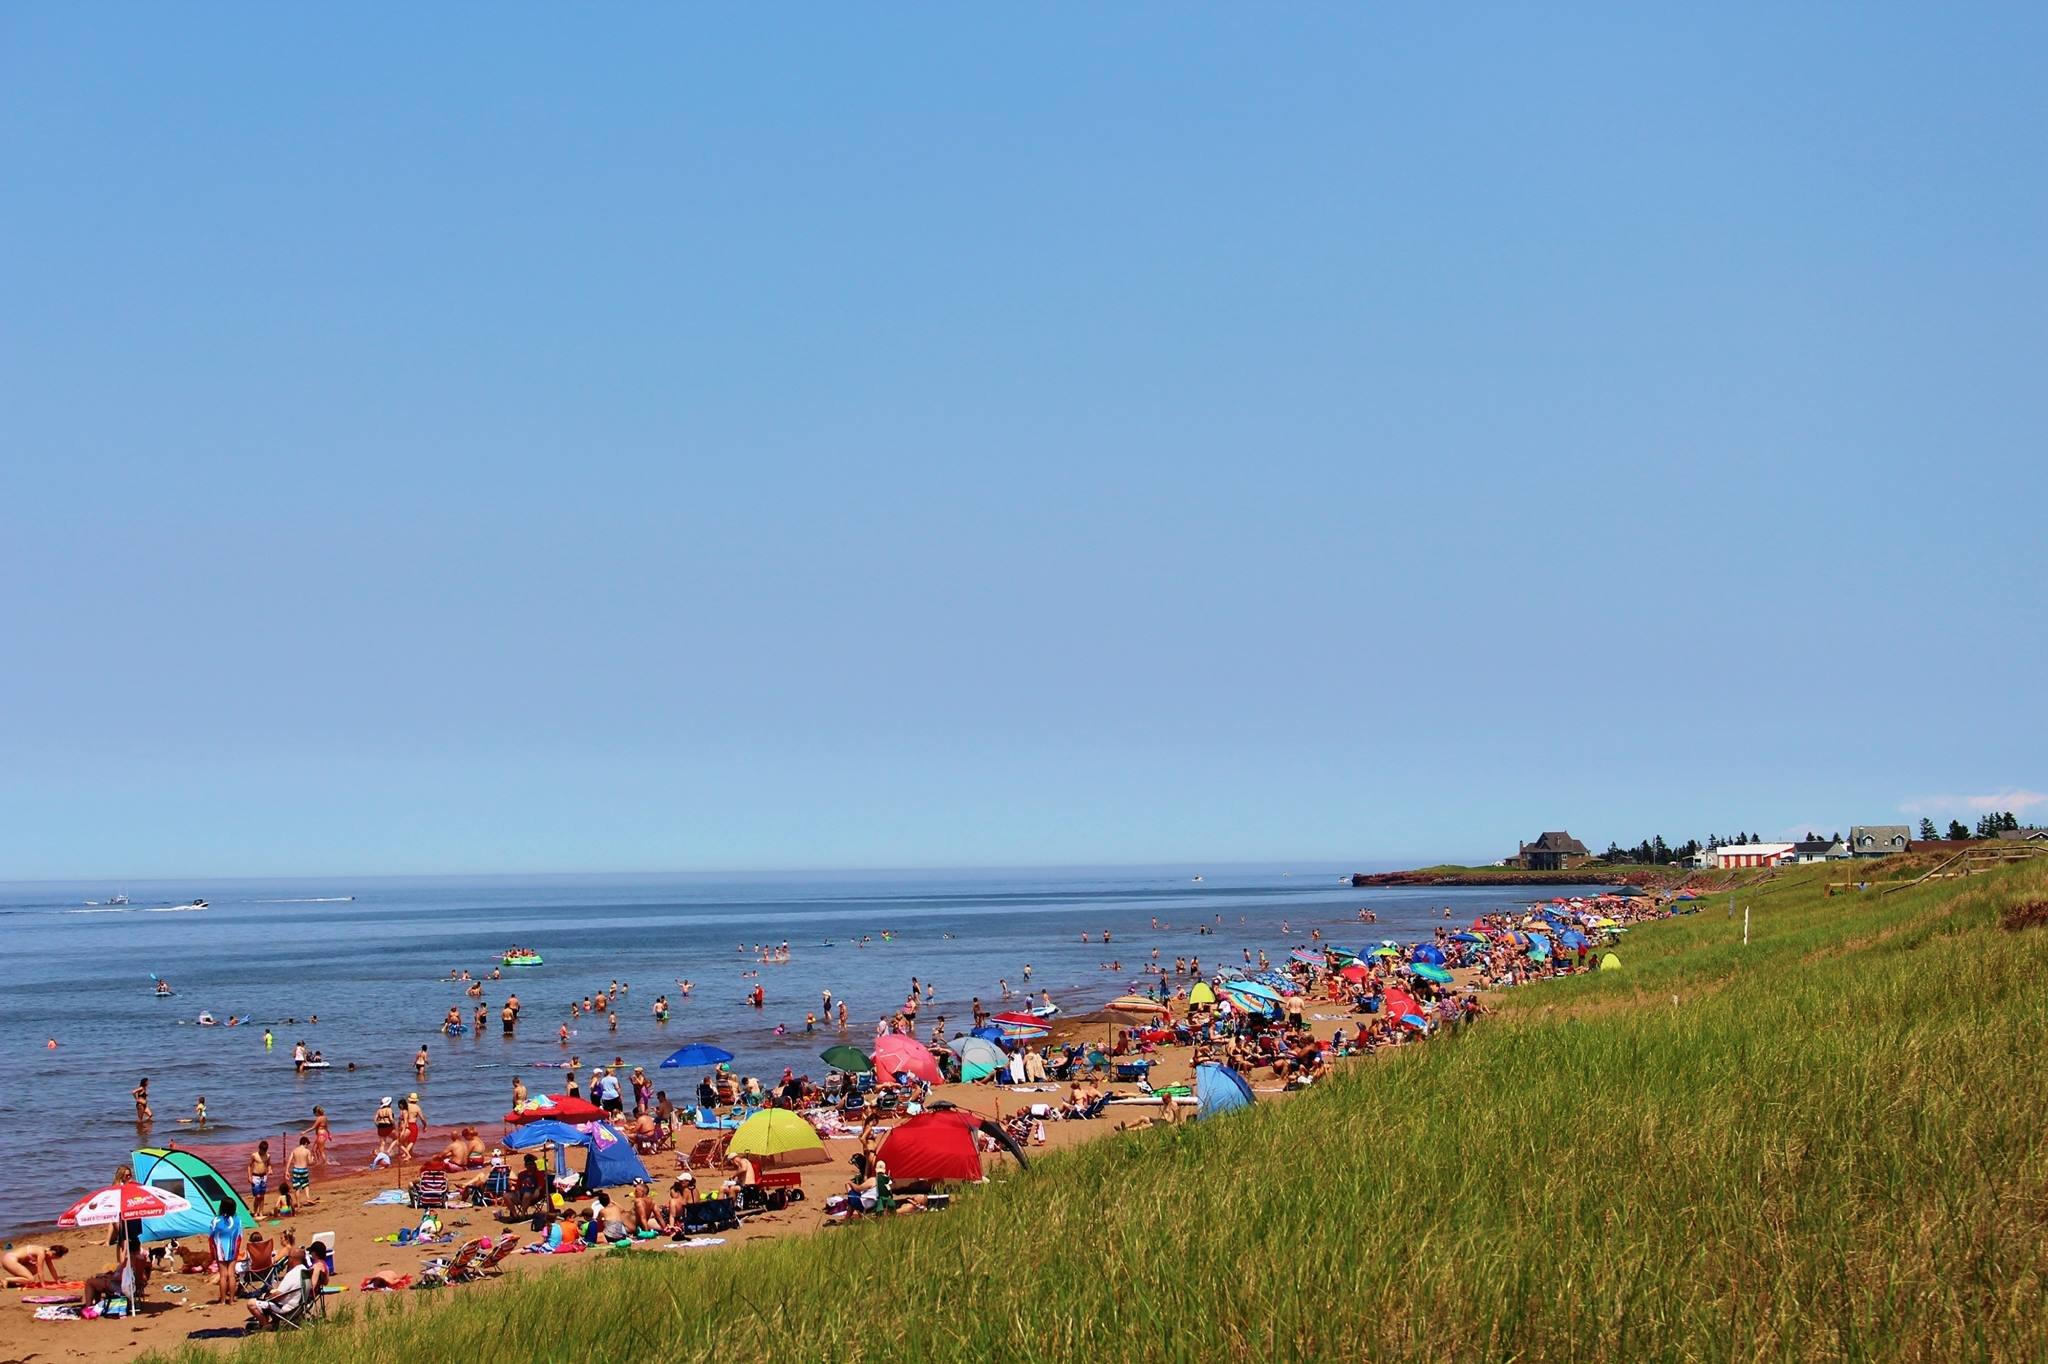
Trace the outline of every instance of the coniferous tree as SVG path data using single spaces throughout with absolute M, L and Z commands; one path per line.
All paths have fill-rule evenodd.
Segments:
M 1923 817 L 1919 822 L 1918 837 L 1924 841 L 1932 841 L 1938 837 L 1936 827 L 1930 818 Z

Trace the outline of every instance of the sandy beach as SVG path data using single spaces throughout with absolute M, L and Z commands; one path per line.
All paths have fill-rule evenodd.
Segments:
M 233 1345 L 248 1315 L 242 1305 L 213 1306 L 213 1286 L 205 1273 L 173 1273 L 154 1279 L 142 1315 L 128 1320 L 37 1322 L 19 1292 L 9 1290 L 0 1302 L 0 1360 L 116 1360 L 197 1340 Z M 405 1207 L 366 1205 L 378 1192 L 404 1186 L 394 1171 L 361 1169 L 367 1134 L 346 1134 L 334 1147 L 337 1155 L 354 1157 L 315 1182 L 313 1203 L 289 1219 L 265 1218 L 261 1229 L 273 1238 L 288 1226 L 302 1246 L 318 1234 L 332 1233 L 336 1254 L 335 1283 L 346 1288 L 329 1303 L 346 1303 L 364 1277 L 379 1272 L 416 1273 L 424 1261 L 451 1254 L 453 1243 L 415 1249 L 378 1241 L 417 1221 L 419 1214 Z M 805 1199 L 782 1210 L 751 1215 L 717 1247 L 676 1250 L 674 1254 L 726 1254 L 763 1238 L 838 1232 L 825 1212 L 825 1196 L 845 1189 L 858 1140 L 832 1137 L 825 1141 L 834 1163 L 804 1170 Z M 996 1088 L 986 1083 L 938 1085 L 932 1096 L 992 1117 L 1065 1094 L 1064 1084 Z M 1101 1138 L 1158 1113 L 1155 1105 L 1113 1105 L 1098 1119 L 1045 1122 L 1046 1143 L 1029 1149 L 1032 1158 Z M 505 1261 L 506 1277 L 545 1272 L 573 1272 L 598 1254 L 659 1254 L 666 1240 L 626 1249 L 559 1257 L 516 1253 Z M 87 1232 L 54 1232 L 38 1240 L 71 1248 L 67 1263 L 95 1272 L 112 1262 L 103 1228 Z M 473 1236 L 530 1235 L 524 1224 L 501 1225 L 485 1210 L 450 1210 L 445 1223 L 457 1242 Z M 1152 1054 L 1155 1082 L 1165 1086 L 1190 1079 L 1192 1046 L 1162 1046 Z M 1050 1041 L 1103 1040 L 1115 1024 L 1098 1016 L 1059 1021 Z M 677 1171 L 677 1155 L 666 1151 L 644 1158 L 660 1192 Z M 1261 1100 L 1282 1097 L 1282 1086 L 1268 1077 L 1252 1081 Z M 436 1126 L 419 1149 L 437 1149 L 455 1129 Z M 993 1178 L 1017 1167 L 1007 1155 L 986 1158 Z M 1322 1040 L 1343 1024 L 1332 1019 L 1311 1019 L 1309 1025 Z M 441 1290 L 449 1293 L 496 1292 L 492 1282 Z M 223 1155 L 214 1163 L 233 1176 L 240 1165 Z M 1137 1097 L 1132 1085 L 1114 1085 L 1115 1094 Z M 699 1187 L 709 1193 L 717 1182 L 706 1172 Z M 411 1303 L 428 1302 L 435 1295 L 408 1293 Z M 484 1132 L 502 1131 L 494 1119 Z

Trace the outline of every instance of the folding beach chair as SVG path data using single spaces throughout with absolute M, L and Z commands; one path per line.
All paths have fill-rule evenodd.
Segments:
M 443 1263 L 431 1263 L 423 1269 L 418 1281 L 420 1288 L 432 1287 L 461 1282 L 470 1274 L 483 1254 L 481 1239 L 473 1238 L 460 1245 L 453 1259 Z
M 515 1235 L 497 1238 L 487 1253 L 481 1254 L 458 1272 L 451 1264 L 449 1280 L 452 1283 L 470 1282 L 501 1272 L 502 1263 L 517 1249 L 521 1238 Z
M 449 1187 L 446 1174 L 438 1170 L 425 1170 L 419 1176 L 408 1192 L 413 1207 L 424 1209 L 446 1209 L 448 1202 Z

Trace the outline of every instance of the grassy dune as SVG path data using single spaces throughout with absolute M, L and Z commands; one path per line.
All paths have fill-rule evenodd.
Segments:
M 455 1291 L 423 1303 L 368 1303 L 317 1331 L 250 1347 L 243 1360 L 862 1359 L 1487 1359 L 1572 1361 L 2048 1358 L 2048 928 L 2002 929 L 2001 914 L 2048 898 L 2047 863 L 1893 895 L 1823 898 L 1824 867 L 1783 873 L 1755 890 L 1752 945 L 1717 902 L 1697 916 L 1632 932 L 1619 949 L 1625 970 L 1529 988 L 1504 1000 L 1500 1017 L 1458 1036 L 1356 1067 L 1317 1093 L 1208 1124 L 1108 1138 L 963 1198 L 947 1214 L 854 1227 L 731 1253 L 633 1253 L 503 1288 Z

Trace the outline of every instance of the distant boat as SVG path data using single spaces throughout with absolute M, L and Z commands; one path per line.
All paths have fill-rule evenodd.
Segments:
M 110 898 L 107 904 L 111 906 L 124 906 L 129 904 L 129 898 L 123 893 L 117 893 Z
M 1196 883 L 1201 883 L 1204 879 L 1202 875 L 1198 874 L 1192 877 L 1192 881 Z

